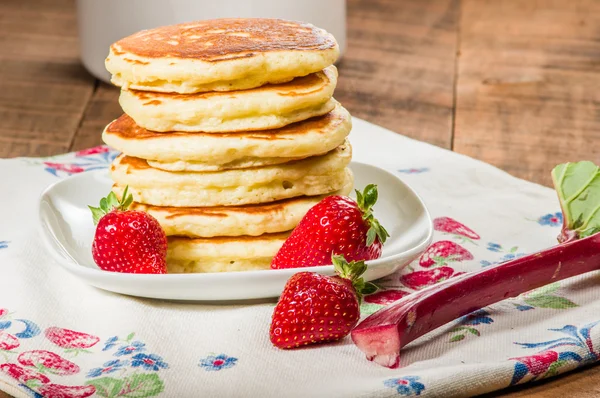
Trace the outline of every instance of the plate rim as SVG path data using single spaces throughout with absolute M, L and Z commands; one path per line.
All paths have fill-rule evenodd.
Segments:
M 53 260 L 66 270 L 76 275 L 83 274 L 87 277 L 106 277 L 119 278 L 125 281 L 132 278 L 139 282 L 162 280 L 177 280 L 183 278 L 187 280 L 201 279 L 207 282 L 216 281 L 233 275 L 250 279 L 258 278 L 264 276 L 266 271 L 270 275 L 290 276 L 303 270 L 329 275 L 333 274 L 334 270 L 333 265 L 328 265 L 309 267 L 228 272 L 173 274 L 141 274 L 110 272 L 89 267 L 81 264 L 74 259 L 70 261 L 59 254 L 55 247 L 57 244 L 61 246 L 60 242 L 45 225 L 42 218 L 42 206 L 46 195 L 58 185 L 76 179 L 86 177 L 92 174 L 106 173 L 107 169 L 98 169 L 81 173 L 64 178 L 51 184 L 42 191 L 38 198 L 37 229 L 45 248 L 50 254 Z M 376 266 L 380 264 L 389 262 L 402 257 L 411 257 L 424 250 L 432 242 L 434 233 L 433 222 L 430 212 L 421 196 L 408 184 L 402 179 L 385 168 L 364 162 L 352 161 L 350 166 L 355 165 L 365 166 L 378 169 L 379 171 L 387 174 L 398 180 L 420 203 L 428 222 L 428 235 L 414 247 L 379 259 L 366 261 L 367 266 Z M 55 243 L 49 240 L 54 239 Z

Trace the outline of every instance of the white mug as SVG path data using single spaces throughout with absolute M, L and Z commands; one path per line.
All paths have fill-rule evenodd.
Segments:
M 174 0 L 77 0 L 77 14 L 80 44 L 80 54 L 82 63 L 91 74 L 108 83 L 111 77 L 104 67 L 104 61 L 109 51 L 109 46 L 115 41 L 141 30 L 167 25 L 198 20 L 231 17 L 251 17 L 280 18 L 311 23 L 332 33 L 340 45 L 340 51 L 343 55 L 346 48 L 346 0 Z

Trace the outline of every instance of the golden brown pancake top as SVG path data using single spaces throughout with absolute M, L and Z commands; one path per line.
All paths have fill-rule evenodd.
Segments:
M 106 127 L 106 133 L 118 135 L 121 139 L 147 139 L 185 137 L 209 137 L 213 138 L 226 137 L 235 137 L 252 139 L 257 140 L 276 140 L 291 139 L 286 135 L 302 134 L 309 130 L 321 133 L 329 133 L 344 121 L 343 116 L 337 112 L 333 111 L 325 115 L 315 117 L 299 122 L 293 123 L 278 129 L 253 131 L 246 131 L 232 133 L 170 132 L 165 133 L 150 131 L 136 124 L 134 120 L 125 113 Z
M 216 62 L 255 56 L 259 53 L 271 51 L 314 51 L 325 50 L 335 47 L 336 43 L 332 36 L 327 34 L 322 30 L 310 24 L 278 19 L 269 19 L 250 18 L 246 19 L 217 19 L 173 25 L 142 31 L 120 40 L 112 45 L 113 52 L 118 55 L 129 53 L 150 58 L 172 57 L 177 58 L 194 58 L 209 62 Z

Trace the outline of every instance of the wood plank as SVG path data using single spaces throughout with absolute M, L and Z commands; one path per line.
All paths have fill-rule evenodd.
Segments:
M 460 54 L 458 66 L 457 95 L 454 147 L 457 151 L 493 164 L 519 177 L 550 185 L 550 169 L 560 162 L 587 159 L 598 161 L 600 148 L 593 144 L 600 128 L 600 75 L 598 71 L 600 64 L 600 41 L 597 33 L 600 22 L 600 2 L 593 0 L 541 0 L 533 2 L 528 0 L 499 1 L 495 0 L 463 0 L 460 30 Z
M 2 4 L 2 17 L 0 23 L 0 109 L 1 130 L 0 157 L 23 156 L 45 156 L 68 149 L 78 127 L 86 105 L 93 92 L 95 80 L 80 65 L 78 57 L 78 44 L 74 3 L 70 0 L 31 0 L 26 3 L 19 0 L 4 0 Z
M 385 127 L 391 130 L 447 148 L 450 148 L 453 104 L 454 67 L 456 48 L 458 13 L 458 0 L 348 0 L 348 49 L 339 66 L 340 77 L 335 96 L 353 115 Z
M 119 90 L 118 88 L 104 83 L 100 83 L 91 99 L 80 126 L 75 137 L 71 150 L 79 150 L 92 147 L 103 144 L 101 137 L 102 131 L 109 122 L 120 116 L 123 112 L 118 102 Z

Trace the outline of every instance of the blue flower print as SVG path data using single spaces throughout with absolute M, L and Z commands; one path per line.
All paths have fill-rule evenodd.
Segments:
M 525 255 L 525 253 L 507 253 L 501 258 L 497 261 L 492 262 L 485 260 L 481 260 L 480 263 L 482 267 L 485 267 L 502 263 L 521 257 Z
M 145 351 L 145 344 L 139 341 L 135 341 L 131 343 L 130 344 L 121 346 L 114 355 L 115 356 L 121 356 L 128 355 Z
M 8 248 L 9 241 L 0 241 L 0 249 L 3 249 Z
M 159 371 L 161 367 L 164 369 L 168 368 L 168 364 L 163 361 L 162 357 L 155 354 L 146 354 L 140 353 L 133 356 L 131 364 L 132 367 L 141 367 L 144 369 L 148 370 Z
M 487 250 L 495 252 L 501 252 L 502 250 L 502 246 L 499 244 L 491 242 L 490 241 L 487 245 Z
M 493 320 L 488 312 L 484 310 L 479 310 L 463 317 L 460 323 L 463 325 L 468 325 L 491 324 Z
M 530 310 L 536 308 L 528 305 L 516 304 L 515 305 L 516 309 L 520 311 L 525 311 Z
M 415 376 L 404 376 L 406 377 L 388 379 L 384 381 L 384 385 L 387 387 L 396 389 L 398 393 L 403 396 L 419 396 L 424 389 L 425 391 L 425 385 L 419 381 L 421 377 Z
M 123 368 L 130 363 L 127 361 L 123 361 L 118 359 L 116 360 L 109 361 L 103 364 L 102 368 L 95 368 L 90 370 L 86 376 L 89 378 L 98 377 L 102 375 L 111 373 Z
M 557 212 L 553 214 L 547 214 L 539 218 L 537 221 L 540 225 L 545 226 L 558 226 L 562 225 L 563 221 L 563 216 L 561 212 Z
M 103 349 L 102 350 L 102 351 L 106 351 L 110 349 L 115 346 L 118 340 L 118 337 L 116 336 L 115 336 L 108 338 Z
M 423 168 L 413 168 L 403 169 L 399 169 L 398 172 L 408 174 L 418 174 L 423 173 L 429 171 L 429 168 L 425 167 L 421 167 Z
M 236 363 L 238 359 L 234 357 L 230 357 L 224 354 L 221 354 L 216 356 L 212 355 L 205 358 L 201 359 L 199 366 L 203 368 L 207 371 L 217 371 L 233 367 Z

